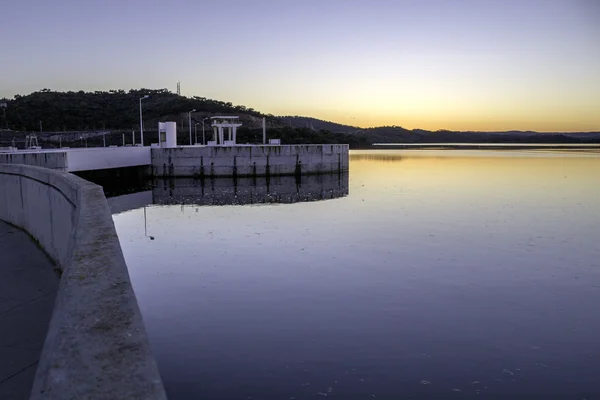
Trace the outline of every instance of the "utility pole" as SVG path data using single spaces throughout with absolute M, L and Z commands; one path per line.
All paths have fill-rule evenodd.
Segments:
M 210 118 L 207 118 L 209 117 L 202 119 L 202 137 L 203 139 L 202 144 L 205 145 L 206 145 L 205 134 L 205 128 L 204 121 Z
M 147 95 L 145 95 L 139 99 L 139 105 L 140 123 L 141 143 L 142 147 L 144 145 L 143 134 L 143 128 L 142 109 L 142 100 L 147 99 L 151 96 Z
M 191 118 L 191 114 L 197 110 L 195 109 L 194 109 L 188 112 L 188 118 L 189 136 L 189 140 L 191 146 L 192 144 L 192 135 Z

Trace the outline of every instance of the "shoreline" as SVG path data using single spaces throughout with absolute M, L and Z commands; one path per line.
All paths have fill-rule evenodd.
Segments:
M 539 143 L 537 144 L 507 143 L 430 143 L 398 144 L 394 143 L 390 144 L 385 144 L 373 144 L 370 149 L 377 150 L 384 150 L 399 149 L 408 150 L 412 149 L 419 150 L 423 149 L 432 150 L 600 150 L 600 143 L 594 144 L 558 144 Z

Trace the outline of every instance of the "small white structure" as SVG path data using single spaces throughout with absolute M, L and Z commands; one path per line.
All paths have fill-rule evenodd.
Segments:
M 243 125 L 239 121 L 239 116 L 215 116 L 210 118 L 212 121 L 211 125 L 213 128 L 213 140 L 216 145 L 225 145 L 232 146 L 236 145 L 236 140 L 237 128 Z M 227 130 L 228 136 L 228 140 L 225 140 L 224 135 L 224 130 Z
M 173 148 L 177 147 L 176 128 L 177 130 L 176 122 L 169 121 L 167 122 L 158 122 L 159 142 L 159 147 L 166 148 Z
M 33 134 L 29 134 L 31 135 L 26 135 L 26 149 L 37 150 L 42 149 L 39 145 L 37 135 Z

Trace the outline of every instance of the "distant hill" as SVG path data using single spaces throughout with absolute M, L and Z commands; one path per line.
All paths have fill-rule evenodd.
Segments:
M 280 121 L 286 125 L 295 128 L 306 128 L 314 130 L 326 130 L 339 133 L 359 133 L 363 130 L 361 128 L 318 119 L 310 117 L 292 116 L 283 116 L 279 117 Z
M 121 144 L 123 133 L 139 132 L 139 99 L 146 95 L 151 96 L 143 101 L 144 130 L 152 137 L 156 137 L 157 122 L 168 120 L 178 122 L 178 143 L 189 143 L 188 112 L 192 110 L 191 121 L 193 130 L 200 129 L 204 118 L 220 114 L 238 115 L 243 125 L 238 136 L 241 143 L 258 143 L 262 141 L 262 119 L 266 118 L 268 138 L 281 138 L 284 143 L 346 143 L 355 148 L 369 147 L 373 143 L 466 143 L 470 142 L 491 143 L 600 143 L 600 132 L 557 133 L 540 133 L 528 131 L 486 132 L 467 131 L 461 132 L 444 130 L 432 131 L 417 129 L 410 130 L 399 126 L 386 126 L 370 128 L 361 128 L 303 116 L 273 116 L 244 106 L 197 96 L 189 97 L 181 96 L 164 89 L 143 89 L 136 90 L 115 90 L 90 92 L 78 91 L 61 92 L 45 89 L 26 95 L 18 95 L 11 99 L 0 99 L 0 103 L 6 103 L 6 120 L 0 122 L 0 146 L 9 146 L 14 139 L 22 147 L 27 132 L 43 132 L 42 139 L 48 139 L 58 133 L 67 140 L 75 141 L 74 146 L 84 145 L 89 138 L 89 145 L 98 145 L 98 141 L 107 139 L 109 144 Z M 11 130 L 3 130 L 7 126 Z
M 370 143 L 472 143 L 476 142 L 481 143 L 600 143 L 600 132 L 587 132 L 565 133 L 560 132 L 544 133 L 529 131 L 495 131 L 490 132 L 472 131 L 454 131 L 444 130 L 432 131 L 420 129 L 411 130 L 398 126 L 387 126 L 368 128 L 363 128 L 326 121 L 310 117 L 294 116 L 284 116 L 279 119 L 288 126 L 295 128 L 303 128 L 317 130 L 323 129 L 333 132 L 355 135 L 363 137 Z
M 437 131 L 417 130 L 409 130 L 399 127 L 382 127 L 365 129 L 362 134 L 369 136 L 369 143 L 566 143 L 600 143 L 600 132 L 554 133 L 525 132 L 517 131 L 495 132 L 461 131 L 455 131 L 441 130 Z
M 600 132 L 560 132 L 544 133 L 529 131 L 492 131 L 488 132 L 474 131 L 458 131 L 442 130 L 432 131 L 420 129 L 411 130 L 398 126 L 387 126 L 368 128 L 362 128 L 325 121 L 309 117 L 285 116 L 280 119 L 289 126 L 296 128 L 319 129 L 325 129 L 333 132 L 349 134 L 366 138 L 369 143 L 495 143 L 600 143 Z

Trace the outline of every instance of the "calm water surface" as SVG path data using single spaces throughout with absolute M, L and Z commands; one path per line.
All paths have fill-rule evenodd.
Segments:
M 163 183 L 152 191 L 114 199 L 114 219 L 169 399 L 503 399 L 600 399 L 600 156 L 594 153 L 514 151 L 412 151 L 352 152 L 349 178 L 282 180 L 269 184 L 242 182 L 240 189 L 222 181 Z

